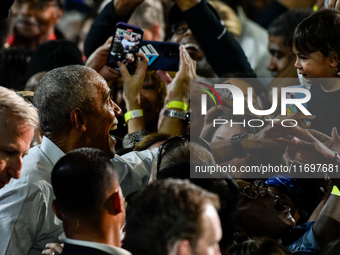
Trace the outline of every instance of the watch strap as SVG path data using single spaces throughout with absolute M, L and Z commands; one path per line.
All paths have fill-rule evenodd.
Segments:
M 248 153 L 246 153 L 242 145 L 241 141 L 248 136 L 247 135 L 244 131 L 243 133 L 241 133 L 234 135 L 230 138 L 231 143 L 234 150 L 234 154 L 235 154 L 237 158 L 243 158 L 248 156 Z
M 171 109 L 166 109 L 164 112 L 164 116 L 174 118 L 180 119 L 184 121 L 189 122 L 190 120 L 190 111 L 178 111 Z

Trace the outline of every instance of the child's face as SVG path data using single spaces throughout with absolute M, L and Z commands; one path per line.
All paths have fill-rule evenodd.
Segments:
M 337 68 L 338 60 L 333 57 L 327 57 L 319 51 L 314 52 L 309 54 L 310 55 L 305 55 L 299 52 L 293 44 L 293 51 L 296 56 L 295 66 L 298 70 L 298 71 L 307 81 L 311 78 L 323 78 L 327 77 L 332 78 L 337 77 L 338 67 Z

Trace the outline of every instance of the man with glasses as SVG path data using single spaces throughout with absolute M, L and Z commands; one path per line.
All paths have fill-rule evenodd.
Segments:
M 8 38 L 7 42 L 10 47 L 16 48 L 20 47 L 33 52 L 37 45 L 47 41 L 57 39 L 55 32 L 55 26 L 59 21 L 63 13 L 62 9 L 61 0 L 15 0 L 15 1 L 11 8 L 11 16 L 13 27 L 12 35 Z
M 265 182 L 261 180 L 257 180 L 252 183 L 239 180 L 237 182 L 240 189 L 240 200 L 234 235 L 235 242 L 241 242 L 256 237 L 269 237 L 277 240 L 281 242 L 294 254 L 317 254 L 333 241 L 338 240 L 339 234 L 339 213 L 340 209 L 339 202 L 339 189 L 334 185 L 332 193 L 325 196 L 323 200 L 313 213 L 307 222 L 295 227 L 295 221 L 292 215 L 292 210 L 288 205 L 287 200 L 284 200 L 282 195 L 276 194 L 269 188 Z M 272 185 L 271 181 L 267 182 Z

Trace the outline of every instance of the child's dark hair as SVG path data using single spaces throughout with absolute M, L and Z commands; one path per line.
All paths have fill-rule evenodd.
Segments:
M 319 51 L 325 56 L 328 57 L 331 52 L 336 52 L 340 57 L 340 12 L 332 9 L 327 9 L 318 12 L 303 20 L 297 27 L 295 31 L 293 39 L 293 43 L 296 47 L 299 52 L 307 55 L 314 52 Z

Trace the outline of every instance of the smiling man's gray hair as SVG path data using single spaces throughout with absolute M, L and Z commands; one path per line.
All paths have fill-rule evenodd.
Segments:
M 91 112 L 92 108 L 92 101 L 97 92 L 94 84 L 103 82 L 104 79 L 95 71 L 91 68 L 80 65 L 72 65 L 54 69 L 45 74 L 37 86 L 33 100 L 33 104 L 37 107 L 39 114 L 41 127 L 44 133 L 49 132 L 54 134 L 58 134 L 70 125 L 70 114 L 74 108 L 79 108 L 83 111 Z

